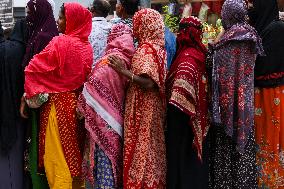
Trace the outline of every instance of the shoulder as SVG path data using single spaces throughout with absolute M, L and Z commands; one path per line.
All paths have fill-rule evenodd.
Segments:
M 284 34 L 283 36 L 284 30 L 284 22 L 279 20 L 280 21 L 275 21 L 270 24 L 262 33 L 262 37 L 264 40 L 268 38 L 271 39 L 279 40 L 283 41 L 284 39 Z
M 53 38 L 54 37 L 58 35 L 47 33 L 49 32 L 40 32 L 37 37 L 37 39 L 42 41 L 47 42 L 51 41 Z

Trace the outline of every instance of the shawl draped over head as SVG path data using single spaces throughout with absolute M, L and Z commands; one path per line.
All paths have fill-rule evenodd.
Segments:
M 134 36 L 138 41 L 139 45 L 136 53 L 138 53 L 137 56 L 141 56 L 140 62 L 135 63 L 143 65 L 143 62 L 146 61 L 152 62 L 158 65 L 159 78 L 154 82 L 159 86 L 160 94 L 163 100 L 165 105 L 166 100 L 165 95 L 165 84 L 166 62 L 165 38 L 164 34 L 165 28 L 162 16 L 161 17 L 160 13 L 152 9 L 146 8 L 135 13 L 133 20 L 133 32 Z M 142 57 L 144 57 L 144 53 L 154 55 L 150 57 L 154 60 L 146 60 Z M 154 79 L 154 77 L 151 78 Z
M 284 84 L 284 64 L 283 66 L 284 58 L 283 54 L 284 50 L 284 22 L 279 20 L 279 12 L 277 2 L 276 0 L 256 0 L 252 2 L 254 7 L 250 11 L 250 19 L 258 31 L 262 38 L 262 42 L 266 56 L 258 57 L 256 61 L 255 72 L 255 85 L 258 87 L 273 87 L 278 86 Z
M 42 52 L 34 57 L 26 68 L 25 71 L 25 87 L 26 97 L 30 98 L 41 93 L 57 93 L 71 91 L 75 90 L 81 87 L 91 70 L 91 66 L 93 61 L 92 48 L 88 41 L 88 37 L 91 31 L 92 23 L 92 14 L 85 8 L 77 3 L 64 3 L 66 22 L 66 30 L 65 34 L 54 38 Z
M 24 77 L 22 69 L 22 62 L 25 52 L 25 46 L 26 24 L 25 20 L 18 20 L 15 25 L 9 40 L 3 41 L 0 44 L 0 56 L 1 60 L 0 67 L 0 85 L 1 89 L 0 100 L 0 111 L 1 115 L 0 120 L 0 144 L 1 152 L 6 153 L 11 150 L 17 139 L 17 127 L 21 126 L 22 120 L 19 114 L 19 110 L 20 100 L 22 95 L 24 91 L 23 87 L 24 81 Z M 1 37 L 1 30 L 0 35 Z
M 243 153 L 249 136 L 253 127 L 254 114 L 253 99 L 253 82 L 242 83 L 244 78 L 252 79 L 253 75 L 254 61 L 254 55 L 263 54 L 263 51 L 260 38 L 257 34 L 256 30 L 246 23 L 246 18 L 247 12 L 245 4 L 243 0 L 226 0 L 222 9 L 222 21 L 225 29 L 225 33 L 215 47 L 216 51 L 214 58 L 212 81 L 212 107 L 213 121 L 215 124 L 225 126 L 225 132 L 236 141 L 238 151 Z M 244 54 L 239 47 L 243 44 L 249 44 L 248 54 Z M 231 69 L 231 65 L 235 65 L 235 69 Z M 246 60 L 247 56 L 251 56 L 249 58 L 251 61 Z M 219 71 L 223 73 L 223 75 L 219 75 Z M 217 52 L 222 49 L 222 53 Z M 227 82 L 225 78 L 228 78 Z M 232 53 L 232 48 L 234 49 Z
M 40 53 L 47 45 L 51 40 L 53 37 L 58 35 L 58 31 L 53 13 L 52 7 L 50 3 L 46 0 L 31 0 L 27 3 L 27 7 L 29 8 L 29 13 L 26 18 L 27 23 L 28 27 L 28 41 L 26 49 L 26 53 L 23 62 L 23 66 L 26 67 L 29 63 L 29 62 L 33 57 L 36 54 Z
M 119 74 L 108 65 L 108 56 L 115 55 L 124 60 L 126 69 L 130 69 L 131 62 L 135 49 L 133 42 L 132 29 L 126 25 L 121 23 L 113 26 L 107 40 L 107 44 L 104 56 L 97 62 L 87 82 L 85 83 L 82 95 L 80 96 L 78 106 L 80 110 L 84 115 L 85 119 L 85 127 L 89 132 L 92 139 L 104 152 L 112 162 L 116 185 L 118 187 L 122 185 L 122 155 L 123 143 L 124 101 L 127 84 L 127 79 Z M 85 176 L 91 181 L 93 181 L 93 165 L 89 166 L 83 166 Z M 90 152 L 90 158 L 93 162 L 93 152 Z M 108 126 L 113 129 L 109 131 Z
M 253 8 L 248 11 L 249 15 L 248 13 L 250 20 L 260 35 L 264 29 L 272 22 L 276 20 L 279 20 L 279 11 L 278 7 L 277 0 L 253 0 Z
M 181 20 L 179 28 L 179 33 L 177 37 L 177 43 L 178 45 L 176 57 L 170 69 L 166 82 L 169 103 L 175 106 L 190 117 L 190 123 L 187 123 L 191 126 L 194 133 L 194 146 L 197 148 L 198 156 L 201 160 L 202 154 L 202 148 L 203 140 L 206 135 L 209 128 L 208 115 L 208 99 L 206 91 L 207 89 L 207 79 L 205 63 L 206 48 L 202 43 L 201 35 L 202 37 L 202 25 L 201 21 L 194 17 L 189 17 Z

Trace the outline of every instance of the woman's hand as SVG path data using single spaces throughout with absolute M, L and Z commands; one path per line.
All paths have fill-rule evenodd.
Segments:
M 82 114 L 78 108 L 76 110 L 76 115 L 78 120 L 83 120 L 84 119 L 84 115 Z
M 116 71 L 119 73 L 123 74 L 127 69 L 125 68 L 125 64 L 124 60 L 121 59 L 114 55 L 112 55 L 108 57 L 109 62 L 109 66 L 110 66 Z
M 21 99 L 20 110 L 20 114 L 22 118 L 27 119 L 28 119 L 28 115 L 26 111 L 27 105 L 24 97 L 23 95 Z

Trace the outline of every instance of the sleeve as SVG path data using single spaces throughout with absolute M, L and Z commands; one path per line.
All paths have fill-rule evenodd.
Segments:
M 25 99 L 27 104 L 30 108 L 38 108 L 46 102 L 48 101 L 49 94 L 45 93 L 41 94 L 34 96 L 31 98 L 27 99 L 27 98 Z M 25 94 L 24 95 L 25 97 Z
M 199 93 L 199 91 L 201 87 L 198 83 L 198 81 L 202 79 L 202 75 L 198 72 L 198 68 L 196 63 L 194 59 L 190 58 L 185 62 L 183 62 L 179 63 L 179 66 L 174 77 L 171 89 L 171 95 L 169 101 L 170 104 L 174 105 L 184 112 L 191 116 L 195 116 L 196 114 L 196 109 Z
M 59 50 L 59 42 L 58 38 L 54 38 L 39 54 L 35 55 L 28 65 L 25 70 L 25 72 L 42 73 L 46 73 L 54 71 L 59 65 L 58 61 L 59 59 L 58 48 Z
M 152 49 L 150 48 L 144 48 L 146 47 L 138 49 L 133 58 L 132 63 L 132 71 L 137 75 L 146 75 L 150 78 L 160 87 L 161 87 L 160 84 L 159 66 L 157 61 L 155 61 L 154 53 Z M 165 74 L 161 77 L 165 78 Z

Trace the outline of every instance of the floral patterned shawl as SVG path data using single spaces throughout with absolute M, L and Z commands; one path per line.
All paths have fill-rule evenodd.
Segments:
M 254 91 L 254 68 L 256 56 L 263 53 L 260 37 L 257 34 L 256 30 L 246 23 L 246 19 L 247 11 L 243 0 L 226 0 L 223 6 L 222 13 L 222 20 L 225 32 L 220 41 L 215 47 L 216 51 L 214 57 L 212 85 L 213 121 L 215 124 L 224 126 L 227 135 L 232 137 L 236 144 L 237 151 L 243 153 L 250 133 L 254 124 Z
M 84 157 L 88 162 L 84 162 L 83 170 L 85 175 L 89 181 L 93 182 L 93 175 L 94 159 L 93 157 L 95 144 L 97 144 L 104 152 L 108 157 L 111 160 L 115 178 L 116 186 L 121 186 L 122 182 L 122 159 L 123 137 L 124 107 L 124 101 L 126 89 L 128 83 L 127 79 L 108 66 L 107 56 L 114 55 L 121 57 L 125 62 L 125 67 L 129 69 L 132 57 L 135 51 L 133 41 L 132 30 L 126 25 L 121 23 L 113 26 L 108 37 L 105 54 L 96 64 L 88 80 L 85 84 L 82 94 L 79 99 L 78 107 L 85 117 L 85 126 L 89 133 L 90 137 L 90 152 L 85 154 L 90 157 Z

